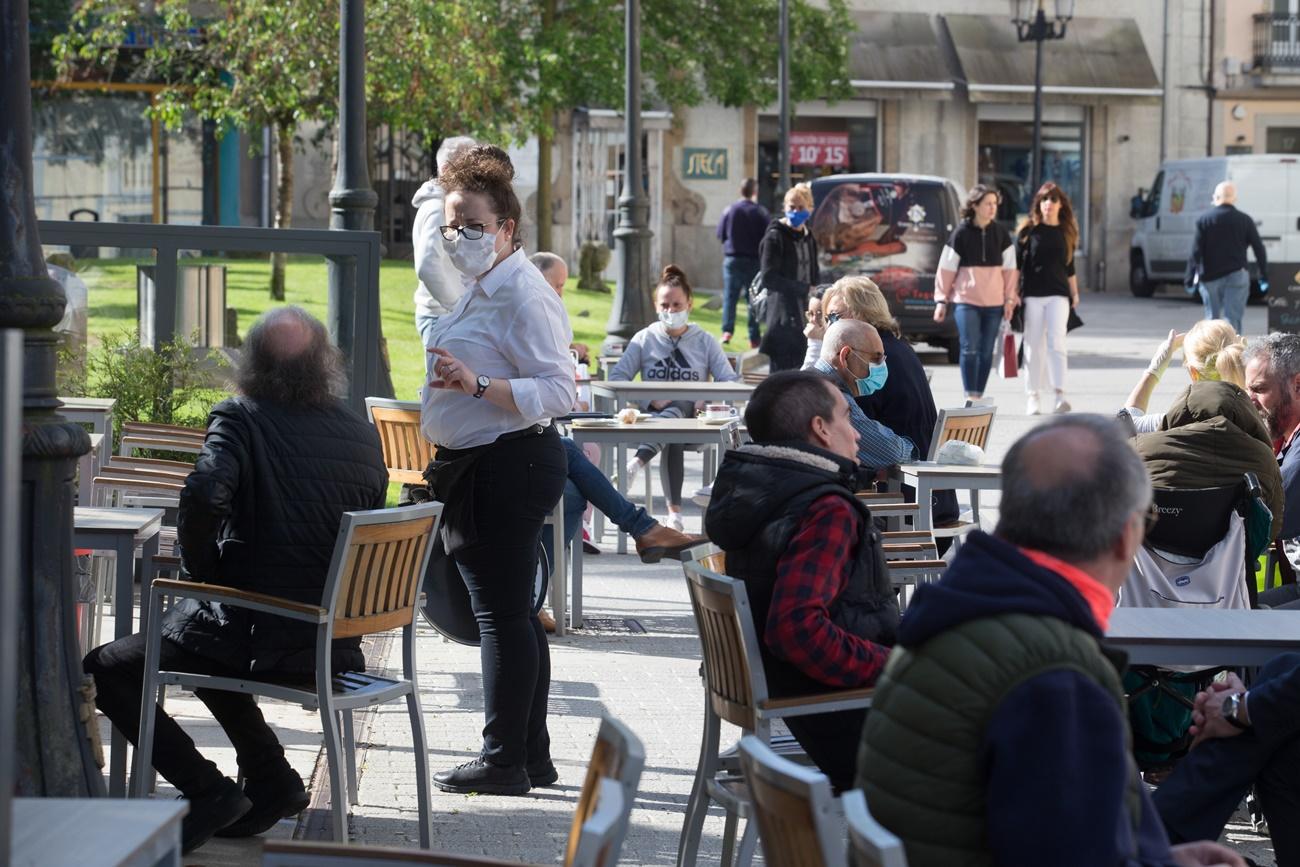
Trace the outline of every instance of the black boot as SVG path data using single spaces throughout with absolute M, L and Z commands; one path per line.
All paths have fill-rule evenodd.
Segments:
M 217 832 L 216 836 L 226 838 L 248 837 L 263 833 L 276 824 L 280 819 L 295 816 L 307 807 L 309 798 L 300 776 L 286 764 L 282 768 L 266 776 L 248 777 L 245 781 L 243 790 L 253 806 L 243 817 Z
M 252 809 L 253 805 L 236 782 L 223 776 L 219 781 L 198 792 L 184 796 L 189 802 L 189 811 L 182 820 L 182 851 L 188 853 L 206 843 L 216 832 L 238 820 Z

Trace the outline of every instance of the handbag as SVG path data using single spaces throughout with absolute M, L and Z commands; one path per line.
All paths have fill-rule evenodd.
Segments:
M 1008 321 L 1004 320 L 1001 327 L 995 350 L 995 361 L 1003 378 L 1014 378 L 1018 376 L 1018 356 L 1015 338 Z M 996 361 L 1000 355 L 1000 364 Z
M 1078 315 L 1074 307 L 1071 306 L 1067 320 L 1067 333 L 1076 329 L 1084 325 L 1084 323 Z

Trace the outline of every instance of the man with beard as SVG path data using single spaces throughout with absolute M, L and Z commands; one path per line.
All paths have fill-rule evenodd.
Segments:
M 1300 447 L 1296 447 L 1296 435 L 1300 427 L 1300 335 L 1273 333 L 1251 345 L 1245 352 L 1245 373 L 1247 393 L 1265 421 L 1275 449 L 1282 476 L 1285 504 L 1280 538 L 1287 558 L 1294 568 L 1300 560 Z M 1288 584 L 1262 594 L 1258 599 L 1263 606 L 1300 608 L 1300 585 Z

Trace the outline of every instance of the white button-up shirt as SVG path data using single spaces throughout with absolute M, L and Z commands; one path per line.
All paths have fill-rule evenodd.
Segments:
M 575 401 L 574 369 L 569 349 L 573 334 L 561 300 L 521 249 L 516 251 L 480 279 L 466 280 L 466 290 L 450 313 L 438 319 L 430 334 L 429 346 L 447 350 L 476 374 L 509 381 L 518 412 L 509 411 L 490 402 L 455 390 L 424 387 L 422 405 L 422 430 L 426 438 L 440 446 L 459 449 L 489 444 L 501 435 L 537 424 L 549 424 L 553 417 L 569 414 Z M 438 356 L 428 353 L 425 372 L 430 381 L 437 379 L 432 367 Z

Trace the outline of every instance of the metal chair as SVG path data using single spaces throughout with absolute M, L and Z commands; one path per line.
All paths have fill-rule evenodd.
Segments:
M 614 867 L 617 863 L 629 822 L 630 813 L 646 757 L 642 743 L 625 725 L 606 715 L 601 722 L 583 786 L 579 796 L 562 863 L 567 867 Z M 502 859 L 386 848 L 314 844 L 284 841 L 266 841 L 262 867 L 382 867 L 393 864 L 440 865 L 444 867 L 493 867 L 520 863 Z
M 859 788 L 844 793 L 841 798 L 841 804 L 847 822 L 849 841 L 849 862 L 852 867 L 907 867 L 905 850 L 901 840 L 884 828 L 870 815 L 864 793 Z
M 133 797 L 143 797 L 152 779 L 151 759 L 155 717 L 154 706 L 166 685 L 234 691 L 293 702 L 320 713 L 329 768 L 335 841 L 347 840 L 346 816 L 348 803 L 355 798 L 355 768 L 350 766 L 351 750 L 345 755 L 340 739 L 339 714 L 350 741 L 350 713 L 354 709 L 405 698 L 411 722 L 419 804 L 421 847 L 428 848 L 431 838 L 427 751 L 416 678 L 415 625 L 419 585 L 425 570 L 442 504 L 434 502 L 410 507 L 344 513 L 319 606 L 218 585 L 163 579 L 154 581 L 150 592 L 144 687 L 135 763 L 131 784 Z M 248 609 L 314 624 L 317 628 L 315 686 L 159 670 L 163 597 L 195 599 Z M 403 631 L 403 677 L 392 679 L 359 672 L 333 674 L 331 659 L 332 640 L 387 631 L 401 626 Z
M 869 708 L 873 689 L 840 690 L 810 695 L 781 698 L 770 698 L 755 627 L 744 584 L 707 568 L 696 560 L 686 560 L 682 563 L 701 640 L 707 698 L 701 752 L 679 844 L 677 863 L 680 867 L 696 863 L 703 824 L 710 802 L 720 803 L 726 811 L 722 864 L 731 864 L 738 819 L 749 817 L 751 809 L 743 778 L 728 769 L 719 752 L 721 721 L 726 721 L 770 744 L 772 720 L 797 716 Z M 756 842 L 755 827 L 747 825 L 736 858 L 739 865 L 749 865 Z
M 752 801 L 765 863 L 795 867 L 846 867 L 846 859 L 837 817 L 838 811 L 828 778 L 824 774 L 782 758 L 756 737 L 746 736 L 740 742 L 740 759 Z

